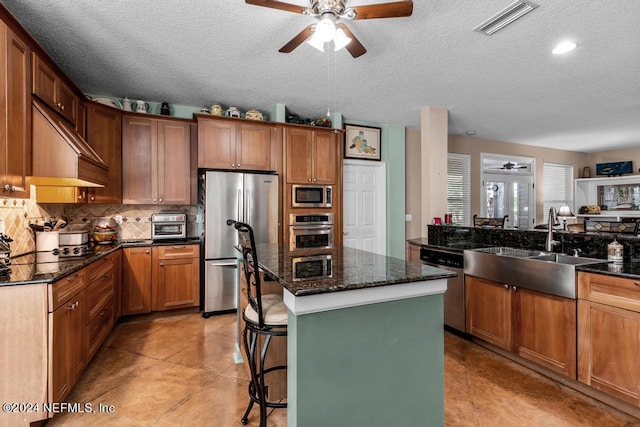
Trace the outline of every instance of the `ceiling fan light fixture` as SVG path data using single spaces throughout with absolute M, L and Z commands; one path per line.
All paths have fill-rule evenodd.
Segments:
M 555 55 L 560 55 L 566 53 L 567 53 L 573 50 L 577 47 L 577 43 L 570 41 L 565 41 L 560 43 L 551 51 Z
M 323 42 L 328 42 L 334 39 L 336 32 L 335 17 L 331 14 L 325 14 L 316 25 L 314 35 L 314 37 L 318 37 Z
M 315 48 L 321 52 L 324 52 L 324 46 L 325 42 L 318 36 L 317 35 L 317 31 L 306 43 Z
M 348 45 L 352 40 L 350 37 L 348 37 L 342 28 L 338 28 L 335 35 L 334 40 L 334 51 L 338 51 L 342 49 Z

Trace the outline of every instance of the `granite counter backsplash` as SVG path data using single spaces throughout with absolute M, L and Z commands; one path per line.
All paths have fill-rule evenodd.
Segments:
M 544 250 L 547 234 L 547 230 L 522 230 L 436 225 L 428 225 L 428 245 L 449 246 L 453 243 L 462 243 L 469 242 L 494 246 L 521 248 Z M 553 231 L 554 239 L 560 241 L 561 245 L 555 247 L 554 252 L 573 254 L 573 249 L 580 249 L 580 256 L 603 259 L 607 259 L 607 245 L 612 242 L 615 237 L 618 242 L 623 245 L 624 251 L 623 255 L 625 263 L 640 263 L 640 237 L 630 237 L 621 235 L 589 233 L 574 233 L 566 231 Z

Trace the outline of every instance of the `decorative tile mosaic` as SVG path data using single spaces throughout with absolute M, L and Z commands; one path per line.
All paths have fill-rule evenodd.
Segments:
M 29 223 L 41 218 L 45 218 L 58 217 L 63 215 L 64 205 L 54 205 L 48 204 L 38 205 L 34 199 L 22 199 L 0 198 L 0 218 L 4 223 L 4 234 L 12 238 L 11 249 L 12 256 L 24 254 L 35 250 L 35 240 L 33 231 L 29 227 Z M 31 194 L 36 194 L 32 190 Z

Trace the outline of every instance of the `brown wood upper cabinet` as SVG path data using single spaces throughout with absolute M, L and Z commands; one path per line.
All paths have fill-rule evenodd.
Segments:
M 87 141 L 109 168 L 108 177 L 108 184 L 103 188 L 88 188 L 87 203 L 110 204 L 122 204 L 122 113 L 117 109 L 90 102 L 87 106 Z
M 472 276 L 466 274 L 465 279 L 466 303 L 466 332 L 488 342 L 571 378 L 576 379 L 576 300 L 545 294 Z
M 605 275 L 578 272 L 578 380 L 590 386 L 637 406 L 640 406 L 640 341 L 640 281 Z
M 5 24 L 0 21 L 0 119 L 2 123 L 0 129 L 6 129 L 4 132 L 0 130 L 0 196 L 29 198 L 29 188 L 25 178 L 30 174 L 31 164 L 31 110 L 30 101 L 31 84 L 30 49 L 28 45 L 14 34 Z
M 122 159 L 123 204 L 156 204 L 187 205 L 191 204 L 192 187 L 191 152 L 191 124 L 187 121 L 159 119 L 127 115 L 123 119 Z
M 339 179 L 338 174 L 340 170 L 341 154 L 338 138 L 340 134 L 328 129 L 307 129 L 295 127 L 286 127 L 284 133 L 285 137 L 286 171 L 287 183 L 335 184 Z
M 52 68 L 34 52 L 32 55 L 33 59 L 33 93 L 45 102 L 52 108 L 70 122 L 75 125 L 77 120 L 77 113 L 79 100 L 72 90 Z
M 240 170 L 274 170 L 272 150 L 276 149 L 274 141 L 275 129 L 274 124 L 234 119 L 198 117 L 198 167 L 203 168 L 235 169 Z

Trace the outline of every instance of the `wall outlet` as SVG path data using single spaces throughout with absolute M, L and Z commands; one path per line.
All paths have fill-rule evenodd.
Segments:
M 123 216 L 119 214 L 117 216 L 116 214 L 114 218 L 115 220 L 118 224 L 121 224 L 123 220 Z
M 405 221 L 412 221 L 412 214 L 405 214 Z
M 196 223 L 202 223 L 203 221 L 203 216 L 201 214 L 197 214 L 195 220 Z

